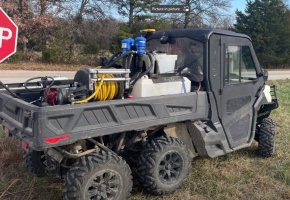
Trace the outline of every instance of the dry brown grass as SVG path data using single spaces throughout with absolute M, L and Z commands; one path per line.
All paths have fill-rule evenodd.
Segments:
M 271 115 L 277 121 L 278 127 L 276 156 L 267 159 L 261 158 L 256 155 L 257 143 L 253 143 L 251 147 L 220 157 L 214 159 L 196 158 L 192 163 L 192 169 L 186 183 L 178 190 L 172 194 L 161 196 L 153 196 L 143 191 L 136 180 L 134 180 L 134 186 L 130 200 L 207 200 L 211 199 L 230 200 L 234 199 L 249 200 L 275 200 L 290 199 L 290 150 L 289 146 L 290 142 L 290 125 L 289 121 L 290 111 L 290 80 L 274 82 L 278 85 L 278 93 L 280 100 L 280 108 Z M 61 199 L 62 181 L 56 178 L 50 177 L 37 178 L 26 171 L 22 162 L 22 152 L 19 142 L 13 139 L 0 137 L 0 199 L 31 200 L 39 199 L 44 200 L 54 200 Z
M 75 65 L 57 64 L 47 64 L 31 62 L 22 62 L 18 63 L 0 63 L 0 70 L 19 70 L 44 71 L 75 71 L 82 68 L 83 67 L 85 66 L 80 65 Z
M 42 199 L 61 199 L 61 193 L 62 185 L 61 180 L 54 178 L 50 177 L 42 178 L 38 178 L 27 172 L 24 165 L 23 160 L 23 151 L 20 142 L 14 138 L 9 137 L 4 137 L 3 131 L 1 129 L 0 138 L 0 199 L 14 200 L 23 199 L 27 200 Z

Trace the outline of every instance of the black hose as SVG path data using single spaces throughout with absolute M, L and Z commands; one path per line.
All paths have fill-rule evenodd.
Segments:
M 150 53 L 149 52 L 148 56 L 150 60 L 151 64 L 151 66 L 144 72 L 139 75 L 132 81 L 131 86 L 135 86 L 134 85 L 139 79 L 145 75 L 152 69 L 154 65 L 153 60 L 151 56 L 154 56 Z
M 17 98 L 21 98 L 13 92 L 1 81 L 0 80 L 0 84 L 4 89 L 5 87 L 6 91 L 7 91 L 13 96 L 11 97 Z
M 105 67 L 111 63 L 115 57 L 122 53 L 123 52 L 118 52 L 114 54 L 109 58 L 109 59 L 106 64 Z
M 113 61 L 104 67 L 105 68 L 107 69 L 111 67 L 122 58 L 126 56 L 135 52 L 136 51 L 129 51 L 124 54 L 122 54 L 119 56 Z
M 124 68 L 126 69 L 130 68 L 133 56 L 133 54 L 132 55 L 131 53 L 129 58 L 128 65 Z
M 44 76 L 46 77 L 34 77 L 29 79 L 25 81 L 24 86 L 25 89 L 32 92 L 40 92 L 52 87 L 52 86 L 54 83 L 54 78 L 49 76 Z M 27 86 L 28 82 L 31 82 L 29 81 L 37 79 L 41 79 L 44 78 L 43 80 L 44 80 L 43 84 L 44 83 L 46 82 L 48 78 L 51 79 L 50 84 L 49 83 L 48 87 L 45 87 L 37 89 L 29 89 Z M 46 86 L 48 85 L 43 85 Z

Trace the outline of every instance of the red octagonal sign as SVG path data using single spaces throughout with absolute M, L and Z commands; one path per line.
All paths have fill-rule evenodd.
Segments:
M 10 56 L 14 53 L 16 52 L 17 42 L 18 28 L 16 25 L 0 7 L 0 63 Z

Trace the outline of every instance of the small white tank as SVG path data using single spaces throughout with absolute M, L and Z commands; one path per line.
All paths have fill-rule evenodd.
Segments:
M 172 94 L 189 93 L 191 89 L 191 82 L 188 78 L 184 77 L 180 78 L 184 80 L 178 81 L 172 81 L 164 82 L 154 83 L 152 79 L 149 79 L 147 75 L 146 75 L 142 77 L 134 84 L 133 90 L 131 94 L 132 95 L 136 97 L 143 97 L 156 96 Z

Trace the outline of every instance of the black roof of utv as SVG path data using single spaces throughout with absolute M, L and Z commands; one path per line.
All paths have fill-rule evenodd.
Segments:
M 252 39 L 248 36 L 244 34 L 237 33 L 232 31 L 219 29 L 207 28 L 199 28 L 197 29 L 178 29 L 170 30 L 158 31 L 152 34 L 149 34 L 146 36 L 147 40 L 153 39 L 160 38 L 164 35 L 175 38 L 176 37 L 187 37 L 203 42 L 207 41 L 212 34 L 226 35 L 229 36 L 246 38 L 250 40 Z

